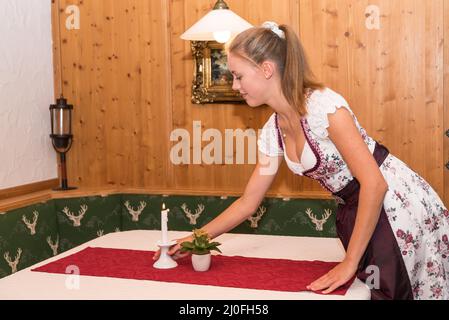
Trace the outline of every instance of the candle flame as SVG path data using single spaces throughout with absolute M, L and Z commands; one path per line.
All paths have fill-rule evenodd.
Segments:
M 164 211 L 165 209 L 165 203 L 163 203 L 162 208 Z

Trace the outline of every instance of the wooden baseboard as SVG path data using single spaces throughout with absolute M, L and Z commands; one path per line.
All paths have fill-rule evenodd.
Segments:
M 84 187 L 73 190 L 61 192 L 50 190 L 58 184 L 58 180 L 50 180 L 41 183 L 24 186 L 4 190 L 0 190 L 0 215 L 7 211 L 19 208 L 37 203 L 55 199 L 72 198 L 94 196 L 101 196 L 105 197 L 110 195 L 119 194 L 141 194 L 164 195 L 219 196 L 234 196 L 238 197 L 242 194 L 234 191 L 226 191 L 186 190 L 142 188 L 121 188 L 99 187 L 88 188 Z M 265 195 L 268 197 L 298 199 L 320 199 L 325 200 L 332 199 L 329 193 L 323 192 L 306 192 L 287 194 L 281 194 L 269 192 Z
M 18 197 L 41 191 L 47 190 L 57 186 L 59 181 L 56 179 L 48 180 L 29 184 L 0 190 L 0 200 Z
M 243 194 L 241 192 L 221 190 L 223 191 L 200 190 L 178 189 L 145 188 L 128 188 L 124 187 L 118 188 L 102 187 L 92 188 L 87 188 L 83 187 L 75 190 L 60 192 L 52 192 L 51 199 L 70 198 L 93 196 L 106 196 L 116 194 L 140 194 L 163 195 L 195 196 L 220 196 L 239 197 Z M 305 191 L 293 193 L 287 193 L 281 194 L 269 191 L 265 196 L 268 197 L 279 198 L 302 199 L 333 199 L 329 192 L 313 191 Z

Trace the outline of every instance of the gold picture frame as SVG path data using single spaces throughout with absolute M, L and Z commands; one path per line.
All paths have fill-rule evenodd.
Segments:
M 233 76 L 227 68 L 227 59 L 224 45 L 214 41 L 192 41 L 191 46 L 194 62 L 194 71 L 192 89 L 192 102 L 196 104 L 221 103 L 241 103 L 245 100 L 240 96 L 239 92 L 232 89 Z

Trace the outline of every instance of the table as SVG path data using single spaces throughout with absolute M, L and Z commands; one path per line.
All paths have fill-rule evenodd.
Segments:
M 121 300 L 242 300 L 304 300 L 344 299 L 357 300 L 370 299 L 370 291 L 367 285 L 356 279 L 345 295 L 321 295 L 310 292 L 288 292 L 221 287 L 152 281 L 86 276 L 79 276 L 79 288 L 67 287 L 66 282 L 72 275 L 35 272 L 30 270 L 79 251 L 89 246 L 153 251 L 157 249 L 156 243 L 161 237 L 161 231 L 135 230 L 130 231 L 111 233 L 85 243 L 77 247 L 17 272 L 0 280 L 0 300 L 18 299 L 43 300 L 76 300 L 83 299 L 104 300 L 108 299 Z M 226 233 L 215 239 L 223 244 L 219 248 L 228 256 L 237 255 L 250 257 L 269 258 L 280 258 L 302 260 L 340 261 L 344 258 L 344 249 L 339 239 L 333 238 L 320 238 L 264 235 L 234 234 Z M 174 239 L 186 236 L 190 232 L 169 231 L 169 238 Z

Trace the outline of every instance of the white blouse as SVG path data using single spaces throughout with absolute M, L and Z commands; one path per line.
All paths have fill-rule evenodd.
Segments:
M 297 175 L 304 175 L 319 181 L 324 187 L 331 192 L 336 192 L 344 188 L 353 178 L 352 174 L 335 146 L 328 136 L 327 128 L 329 127 L 328 115 L 336 112 L 337 108 L 344 107 L 350 112 L 361 135 L 371 152 L 374 153 L 375 141 L 367 135 L 365 130 L 361 127 L 345 99 L 341 95 L 328 88 L 321 90 L 315 90 L 308 98 L 306 102 L 307 114 L 301 121 L 300 125 L 305 133 L 306 141 L 300 159 L 301 163 L 295 162 L 288 158 L 285 149 L 285 145 L 277 121 L 277 114 L 273 113 L 265 124 L 259 136 L 258 143 L 258 150 L 268 156 L 278 156 L 283 155 L 290 170 Z

